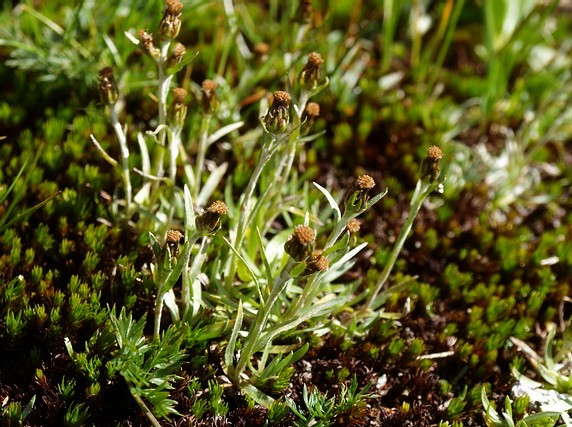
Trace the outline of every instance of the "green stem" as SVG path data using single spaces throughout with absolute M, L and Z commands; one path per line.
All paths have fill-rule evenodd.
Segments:
M 176 279 L 172 279 L 173 269 L 175 264 L 172 263 L 170 272 L 165 276 L 161 283 L 157 284 L 157 294 L 154 311 L 154 315 L 155 319 L 154 328 L 153 340 L 156 341 L 160 338 L 160 328 L 165 295 L 174 285 L 182 271 L 186 270 L 186 266 L 182 266 L 182 270 L 178 272 Z M 201 233 L 195 230 L 188 239 L 188 253 L 181 254 L 177 260 L 177 262 L 184 262 L 188 263 L 189 257 L 193 246 L 202 235 Z M 160 269 L 164 268 L 159 264 L 163 262 L 159 259 L 156 268 Z M 172 280 L 171 285 L 168 282 Z M 161 278 L 161 273 L 158 274 Z M 164 256 L 167 256 L 166 252 Z
M 203 116 L 200 127 L 200 136 L 196 162 L 195 169 L 195 184 L 194 199 L 197 200 L 200 192 L 201 186 L 201 178 L 204 171 L 204 166 L 206 155 L 207 145 L 209 126 L 211 118 L 211 114 L 208 114 Z
M 271 292 L 267 300 L 263 303 L 261 303 L 254 321 L 251 326 L 243 347 L 240 358 L 233 372 L 234 380 L 238 382 L 241 374 L 245 368 L 248 362 L 256 351 L 256 346 L 265 327 L 270 313 L 281 292 L 284 290 L 288 282 L 292 277 L 290 273 L 296 263 L 293 259 L 289 258 L 287 263 L 281 271 L 279 276 L 274 279 Z
M 411 200 L 411 203 L 407 218 L 393 247 L 380 278 L 375 287 L 370 290 L 366 303 L 361 308 L 359 313 L 364 316 L 370 308 L 381 289 L 387 280 L 400 253 L 406 239 L 410 231 L 415 218 L 425 199 L 436 187 L 439 183 L 428 183 L 422 180 L 418 180 L 414 193 Z
M 161 425 L 152 412 L 147 406 L 139 395 L 139 394 L 135 393 L 134 394 L 132 390 L 132 395 L 140 408 L 145 415 L 150 421 L 153 426 L 154 427 L 161 427 Z
M 250 220 L 252 206 L 251 205 L 251 200 L 262 171 L 277 149 L 276 136 L 272 134 L 270 141 L 263 146 L 261 155 L 255 169 L 243 194 L 240 209 L 240 214 L 233 242 L 235 249 L 240 252 L 240 248 L 243 240 L 247 225 Z M 226 284 L 229 289 L 232 285 L 237 266 L 237 259 L 236 254 L 232 253 L 226 274 Z
M 124 183 L 126 196 L 126 207 L 127 215 L 129 216 L 131 210 L 132 200 L 132 188 L 129 169 L 129 150 L 125 133 L 118 119 L 114 104 L 109 108 L 110 112 L 110 122 L 116 134 L 120 146 L 122 165 L 122 175 Z

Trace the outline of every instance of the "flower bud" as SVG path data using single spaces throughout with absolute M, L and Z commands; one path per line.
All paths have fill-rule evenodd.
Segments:
M 174 88 L 173 91 L 174 98 L 171 107 L 171 114 L 173 123 L 179 127 L 183 127 L 187 112 L 187 103 L 186 105 L 187 91 L 182 88 Z
M 374 179 L 368 175 L 361 175 L 356 181 L 350 190 L 344 201 L 346 211 L 359 212 L 366 208 L 369 200 L 369 192 L 375 185 Z
M 137 33 L 140 42 L 142 46 L 144 52 L 150 57 L 156 61 L 160 59 L 161 55 L 160 49 L 155 46 L 154 43 L 152 34 L 151 34 L 144 30 L 139 30 Z
M 115 105 L 118 99 L 118 91 L 116 82 L 114 76 L 112 67 L 106 67 L 99 71 L 99 91 L 102 102 L 106 105 L 110 106 Z
M 311 90 L 317 88 L 320 72 L 320 68 L 324 62 L 320 54 L 313 52 L 308 55 L 308 61 L 299 75 L 298 80 L 299 84 L 306 87 L 306 89 Z
M 427 156 L 422 160 L 420 170 L 420 178 L 427 181 L 431 183 L 437 180 L 440 174 L 440 161 L 443 157 L 443 153 L 441 149 L 436 146 L 430 146 L 427 151 Z
M 180 31 L 181 23 L 180 17 L 182 13 L 183 3 L 178 0 L 167 0 L 164 14 L 159 26 L 158 32 L 157 32 L 161 40 L 168 41 L 175 39 Z
M 218 106 L 218 100 L 216 90 L 218 83 L 212 80 L 204 80 L 201 86 L 203 91 L 202 100 L 203 107 L 205 114 L 211 114 L 215 112 Z
M 221 201 L 214 201 L 200 216 L 196 217 L 195 224 L 197 229 L 204 234 L 212 234 L 216 232 L 221 226 L 221 219 L 223 215 L 227 214 L 228 209 L 225 203 Z
M 267 131 L 271 133 L 280 133 L 285 131 L 289 123 L 290 116 L 289 115 L 289 109 L 291 97 L 286 91 L 277 91 L 273 93 L 274 99 L 271 105 L 263 119 L 263 121 Z
M 285 252 L 296 261 L 303 261 L 312 253 L 312 249 L 315 239 L 315 232 L 311 227 L 300 225 L 294 229 L 294 234 L 289 237 L 284 246 Z

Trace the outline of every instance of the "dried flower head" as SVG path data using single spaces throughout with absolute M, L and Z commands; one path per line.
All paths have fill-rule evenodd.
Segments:
M 307 116 L 312 117 L 319 117 L 320 113 L 320 106 L 318 103 L 314 102 L 309 102 L 306 107 L 305 111 Z
M 184 122 L 187 114 L 187 105 L 186 101 L 187 95 L 187 91 L 183 88 L 173 88 L 173 101 L 171 107 L 171 117 L 174 124 L 180 127 L 184 126 Z
M 118 98 L 118 91 L 116 82 L 114 76 L 113 69 L 110 67 L 106 67 L 99 71 L 99 91 L 102 102 L 106 105 L 113 105 L 117 102 Z
M 154 60 L 158 60 L 161 56 L 161 52 L 159 48 L 154 45 L 153 35 L 142 29 L 137 32 L 137 34 L 140 42 L 142 46 L 144 52 Z
M 436 146 L 430 146 L 427 151 L 427 156 L 422 160 L 420 170 L 420 177 L 422 180 L 426 180 L 432 183 L 437 180 L 440 174 L 440 161 L 443 157 L 443 153 L 441 149 Z
M 324 62 L 320 54 L 315 52 L 313 52 L 308 55 L 308 59 L 306 64 L 300 74 L 298 78 L 299 84 L 305 86 L 309 90 L 315 89 L 318 84 L 319 79 L 320 69 Z
M 183 7 L 183 3 L 178 0 L 166 0 L 166 6 L 163 17 L 159 25 L 158 34 L 161 40 L 167 41 L 175 39 L 180 31 L 181 23 L 180 17 L 181 17 Z
M 358 220 L 358 219 L 352 218 L 354 219 L 349 220 L 347 224 L 346 225 L 347 230 L 351 233 L 356 233 L 360 230 L 361 226 L 361 221 Z
M 350 190 L 345 199 L 344 205 L 346 210 L 354 212 L 359 212 L 365 209 L 369 200 L 369 192 L 375 185 L 374 179 L 368 175 L 361 175 L 356 181 Z
M 218 88 L 218 83 L 212 80 L 203 80 L 201 87 L 203 92 L 202 100 L 204 112 L 207 114 L 211 114 L 215 112 L 218 106 L 218 100 L 216 92 L 217 86 Z
M 375 182 L 373 178 L 371 176 L 367 175 L 361 175 L 356 181 L 356 186 L 361 190 L 367 190 L 371 189 L 375 186 Z
M 178 42 L 174 44 L 174 45 L 166 61 L 166 68 L 168 69 L 173 67 L 180 63 L 186 53 L 186 49 L 184 45 Z
M 273 95 L 274 99 L 271 105 L 263 119 L 263 121 L 267 131 L 271 133 L 280 133 L 285 131 L 289 123 L 289 110 L 291 99 L 291 97 L 288 92 L 282 91 L 276 91 Z
M 221 219 L 223 215 L 227 214 L 228 209 L 225 203 L 221 201 L 215 201 L 199 216 L 195 219 L 196 228 L 204 234 L 211 234 L 215 232 L 220 228 L 221 224 Z
M 264 56 L 268 54 L 270 50 L 270 46 L 268 43 L 260 42 L 261 43 L 257 43 L 254 47 L 254 53 L 258 56 Z
M 316 272 L 322 272 L 327 270 L 329 266 L 329 263 L 327 259 L 323 254 L 323 250 L 314 250 L 311 254 L 307 262 L 306 268 L 304 272 L 306 274 L 310 274 Z
M 184 243 L 184 235 L 178 230 L 172 230 L 167 230 L 166 237 L 166 246 L 168 246 L 171 254 L 173 257 L 177 257 L 179 252 L 179 245 Z
M 302 261 L 308 257 L 312 252 L 313 246 L 315 239 L 315 232 L 311 227 L 300 225 L 294 229 L 294 233 L 289 237 L 284 246 L 285 252 L 297 261 Z

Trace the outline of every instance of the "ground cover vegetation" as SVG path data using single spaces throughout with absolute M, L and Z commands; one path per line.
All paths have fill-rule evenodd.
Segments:
M 568 1 L 503 0 L 383 1 L 169 1 L 3 2 L 0 36 L 0 380 L 1 425 L 131 426 L 535 426 L 572 425 L 572 343 L 570 285 L 572 281 L 571 170 L 571 20 Z

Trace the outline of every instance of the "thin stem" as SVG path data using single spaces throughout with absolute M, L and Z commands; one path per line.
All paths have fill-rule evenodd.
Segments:
M 109 108 L 110 112 L 110 122 L 116 134 L 120 146 L 122 165 L 122 175 L 125 187 L 126 201 L 126 208 L 127 214 L 129 217 L 132 203 L 132 187 L 130 178 L 129 163 L 129 150 L 125 133 L 118 119 L 114 104 Z
M 258 162 L 245 191 L 243 194 L 240 209 L 240 214 L 235 235 L 233 241 L 233 245 L 237 251 L 240 251 L 246 228 L 251 216 L 251 199 L 263 169 L 277 149 L 276 136 L 272 134 L 270 141 L 264 145 Z M 226 276 L 226 283 L 229 288 L 232 284 L 236 270 L 237 259 L 236 254 L 232 253 Z
M 201 178 L 204 171 L 204 165 L 206 156 L 208 135 L 211 116 L 210 114 L 207 114 L 202 117 L 200 128 L 200 136 L 196 162 L 195 169 L 195 184 L 194 199 L 197 200 L 200 192 L 201 186 Z
M 200 303 L 202 300 L 200 283 L 196 287 L 197 278 L 201 268 L 206 258 L 208 246 L 210 239 L 206 237 L 204 237 L 201 242 L 198 252 L 194 257 L 193 262 L 189 271 L 186 268 L 183 272 L 182 298 L 184 306 L 183 311 L 183 319 L 190 321 L 193 317 L 197 315 L 200 307 Z
M 381 276 L 376 285 L 369 293 L 367 301 L 360 310 L 360 314 L 364 315 L 370 308 L 381 289 L 387 280 L 413 224 L 415 218 L 425 199 L 438 184 L 438 183 L 429 184 L 419 179 L 411 200 L 411 203 L 407 218 L 390 253 L 389 257 L 383 270 Z
M 158 74 L 158 90 L 157 94 L 158 98 L 158 126 L 164 126 L 168 123 L 166 121 L 167 115 L 167 97 L 170 85 L 174 75 L 166 76 L 165 73 L 165 62 L 168 56 L 168 53 L 170 42 L 163 42 L 160 47 L 161 51 L 161 57 L 157 60 Z M 157 164 L 157 176 L 162 177 L 164 173 L 163 156 L 163 150 L 159 150 L 160 154 Z M 159 132 L 158 140 L 161 147 L 165 146 L 166 133 L 163 127 Z
M 156 427 L 161 427 L 161 425 L 152 412 L 147 406 L 142 399 L 139 394 L 135 393 L 132 392 L 132 395 L 144 414 L 145 414 L 150 421 L 153 426 Z
M 281 271 L 279 276 L 274 279 L 271 292 L 267 300 L 263 303 L 261 303 L 254 321 L 251 326 L 243 347 L 240 358 L 233 372 L 235 381 L 238 381 L 242 372 L 245 368 L 248 362 L 256 350 L 256 345 L 259 341 L 262 332 L 267 322 L 269 314 L 273 306 L 291 278 L 290 272 L 297 262 L 289 258 L 287 263 Z
M 157 286 L 157 294 L 154 311 L 154 315 L 155 319 L 154 328 L 153 340 L 156 341 L 160 338 L 160 328 L 165 295 L 174 285 L 174 283 L 179 276 L 177 276 L 175 280 L 169 284 L 169 280 L 173 280 L 172 277 L 174 264 L 171 264 L 170 269 L 168 273 Z M 183 262 L 188 263 L 189 257 L 193 246 L 202 235 L 201 233 L 195 230 L 188 239 L 188 253 L 185 252 L 186 256 L 180 255 L 178 260 L 174 256 L 171 261 L 176 260 L 178 262 Z M 180 274 L 185 271 L 187 266 L 185 264 L 178 274 Z M 155 268 L 162 268 L 159 263 L 163 262 L 159 260 Z M 159 276 L 162 277 L 161 270 L 159 271 Z M 164 256 L 168 256 L 166 252 Z

